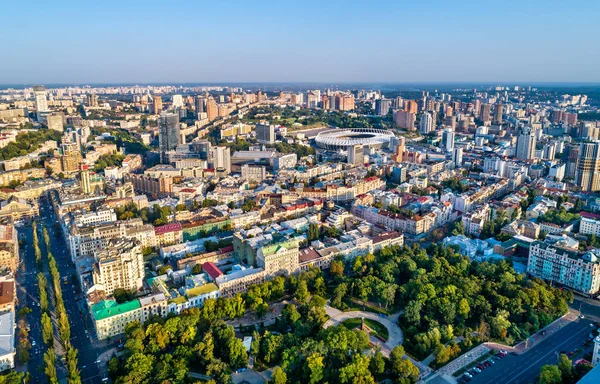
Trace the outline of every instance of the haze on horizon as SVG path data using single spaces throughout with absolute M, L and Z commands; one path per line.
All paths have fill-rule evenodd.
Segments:
M 118 2 L 110 0 L 102 2 L 5 2 L 0 13 L 0 33 L 3 51 L 0 61 L 0 84 L 49 83 L 143 83 L 292 82 L 356 83 L 365 82 L 407 83 L 426 82 L 570 82 L 587 83 L 600 82 L 600 50 L 598 46 L 600 2 L 587 0 L 561 1 L 448 2 L 435 0 L 426 3 L 395 1 L 362 2 L 358 1 L 274 1 L 184 2 L 136 1 Z

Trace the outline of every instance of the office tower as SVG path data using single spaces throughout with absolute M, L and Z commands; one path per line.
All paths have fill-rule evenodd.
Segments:
M 90 194 L 91 192 L 90 175 L 87 164 L 81 164 L 80 167 L 80 179 L 81 189 L 84 194 Z
M 452 161 L 454 162 L 455 166 L 459 167 L 462 166 L 463 160 L 463 148 L 461 147 L 457 147 L 456 149 L 455 147 L 452 153 Z
M 447 152 L 452 152 L 454 148 L 454 144 L 455 132 L 451 129 L 445 129 L 443 133 L 442 139 L 444 147 Z
M 575 180 L 576 184 L 580 187 L 582 191 L 590 191 L 592 192 L 600 190 L 600 142 L 595 142 L 591 143 L 581 143 L 579 149 L 579 156 Z
M 166 152 L 175 149 L 180 142 L 180 130 L 179 117 L 177 113 L 161 112 L 159 120 L 159 149 L 161 161 L 163 164 L 166 160 Z
M 198 153 L 201 160 L 209 160 L 209 159 L 211 152 L 211 145 L 210 141 L 206 140 L 199 140 L 201 141 L 196 141 L 192 142 L 192 144 L 194 152 Z
M 411 113 L 416 114 L 418 111 L 418 105 L 416 101 L 412 100 L 407 100 L 405 106 L 405 111 Z
M 543 150 L 543 158 L 547 160 L 554 160 L 556 153 L 556 146 L 555 142 L 551 142 L 553 143 L 548 143 L 544 145 Z
M 415 113 L 400 110 L 398 111 L 394 111 L 393 115 L 393 119 L 397 127 L 406 129 L 410 131 L 415 131 L 415 121 L 416 117 Z
M 107 241 L 107 245 L 95 254 L 95 260 L 96 264 L 93 270 L 93 280 L 95 284 L 103 286 L 106 294 L 110 295 L 117 289 L 134 290 L 136 291 L 142 288 L 144 273 L 144 262 L 141 245 L 140 241 L 134 238 L 130 239 L 122 238 L 114 238 Z
M 260 90 L 257 93 L 257 102 L 259 102 L 259 104 L 262 100 L 262 94 Z
M 196 96 L 195 99 L 195 105 L 196 113 L 197 115 L 201 113 L 205 112 L 205 98 L 201 96 Z
M 88 107 L 97 107 L 98 105 L 98 96 L 95 94 L 87 94 L 87 103 Z
M 361 145 L 355 145 L 351 146 L 347 146 L 347 163 L 350 164 L 357 166 L 363 164 L 364 160 L 364 147 Z
M 154 95 L 153 98 L 153 114 L 157 115 L 161 113 L 162 109 L 162 97 L 158 95 Z
M 498 105 L 497 103 L 494 113 L 494 123 L 497 124 L 501 124 L 503 119 L 503 115 L 504 105 L 500 103 Z
M 262 122 L 257 124 L 255 128 L 256 132 L 256 136 L 259 143 L 275 143 L 275 131 L 274 126 L 268 123 L 262 123 Z
M 282 90 L 280 90 L 279 95 L 279 100 L 282 101 L 283 101 L 284 97 L 284 94 Z
M 427 134 L 433 131 L 433 118 L 431 114 L 429 113 L 425 113 L 421 116 L 420 123 L 420 132 L 423 134 Z
M 33 88 L 34 92 L 36 108 L 36 118 L 38 122 L 42 122 L 49 111 L 46 95 L 46 89 L 42 86 L 34 86 Z
M 60 114 L 49 114 L 46 118 L 46 123 L 48 128 L 59 132 L 63 132 L 64 129 L 63 124 L 63 116 Z
M 172 96 L 172 106 L 175 108 L 181 108 L 184 106 L 183 99 L 182 95 L 177 94 Z
M 231 160 L 230 151 L 229 147 L 223 147 L 219 146 L 213 148 L 213 159 L 214 169 L 218 172 L 224 173 L 226 175 L 231 172 Z
M 394 106 L 393 104 L 394 109 L 402 109 L 404 104 L 402 97 L 398 96 L 394 99 Z
M 517 143 L 515 151 L 515 156 L 516 158 L 528 160 L 533 158 L 535 153 L 536 141 L 536 137 L 534 132 L 531 127 L 523 127 L 517 139 Z
M 206 101 L 206 109 L 208 120 L 211 122 L 215 120 L 217 118 L 218 114 L 218 106 L 215 100 L 212 97 Z
M 375 111 L 376 115 L 381 116 L 385 116 L 389 113 L 390 107 L 391 109 L 392 100 L 388 99 L 377 99 L 375 103 Z
M 491 111 L 491 105 L 489 104 L 481 104 L 480 113 L 480 120 L 484 123 L 485 123 L 490 121 Z

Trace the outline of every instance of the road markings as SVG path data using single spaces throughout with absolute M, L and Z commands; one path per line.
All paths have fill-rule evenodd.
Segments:
M 569 341 L 583 333 L 590 331 L 586 328 L 581 329 L 581 330 L 562 342 L 561 344 L 557 345 L 557 347 L 559 347 L 565 344 Z M 544 359 L 548 356 L 553 354 L 557 352 L 553 349 L 552 351 L 545 354 L 541 357 L 530 364 L 528 368 L 536 364 L 540 361 Z M 529 369 L 525 369 L 527 370 L 524 370 L 520 373 L 512 378 L 510 382 L 514 382 L 519 376 L 521 376 L 529 371 Z M 559 349 L 561 348 L 557 348 L 555 349 Z

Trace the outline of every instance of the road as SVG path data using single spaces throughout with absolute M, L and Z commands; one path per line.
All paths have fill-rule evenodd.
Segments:
M 19 239 L 23 239 L 26 243 L 20 250 L 21 266 L 16 275 L 17 296 L 18 300 L 17 307 L 17 311 L 25 307 L 31 308 L 31 312 L 26 317 L 27 322 L 30 326 L 29 339 L 32 344 L 30 352 L 30 360 L 26 366 L 17 366 L 17 370 L 29 372 L 33 378 L 39 378 L 39 383 L 47 383 L 46 377 L 43 371 L 43 354 L 46 349 L 45 345 L 42 339 L 41 326 L 41 310 L 39 306 L 39 292 L 37 284 L 37 276 L 38 270 L 32 243 L 32 226 L 23 226 L 18 228 Z
M 552 335 L 547 336 L 547 338 L 521 355 L 516 356 L 508 355 L 504 358 L 498 361 L 492 367 L 485 369 L 482 373 L 475 375 L 470 384 L 496 383 L 517 384 L 533 383 L 539 374 L 540 368 L 544 365 L 557 363 L 557 356 L 563 351 L 568 353 L 582 347 L 583 344 L 588 338 L 589 333 L 597 328 L 590 326 L 591 321 L 587 319 L 578 319 L 557 331 Z M 591 351 L 591 346 L 586 348 L 585 352 Z M 583 353 L 578 353 L 575 358 L 581 357 Z
M 51 251 L 56 260 L 61 277 L 63 298 L 71 327 L 71 343 L 78 351 L 79 367 L 83 384 L 102 384 L 102 379 L 107 376 L 105 362 L 97 363 L 99 355 L 113 347 L 106 341 L 96 341 L 93 337 L 93 324 L 83 296 L 79 290 L 78 284 L 74 284 L 73 277 L 76 273 L 74 265 L 70 259 L 65 241 L 61 232 L 57 233 L 54 224 L 58 221 L 49 201 L 46 197 L 41 197 L 39 202 L 40 212 L 39 224 L 47 226 L 51 240 Z M 34 252 L 31 246 L 32 242 L 32 227 L 21 227 L 20 232 L 24 233 L 27 244 L 24 262 L 25 271 L 17 277 L 19 283 L 19 291 L 31 301 L 37 302 L 39 293 L 36 283 L 37 268 Z M 31 305 L 33 312 L 29 315 L 32 319 L 31 339 L 36 341 L 36 347 L 42 346 L 41 331 L 37 325 L 41 316 L 39 307 Z M 32 359 L 28 365 L 28 369 L 34 378 L 46 383 L 46 378 L 42 370 L 36 368 L 43 365 L 42 355 L 32 354 Z M 40 235 L 40 247 L 44 256 L 46 249 L 41 233 L 41 228 L 37 228 Z M 48 281 L 52 281 L 48 274 Z

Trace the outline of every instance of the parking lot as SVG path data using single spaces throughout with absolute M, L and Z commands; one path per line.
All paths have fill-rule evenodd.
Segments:
M 560 353 L 566 353 L 573 360 L 580 358 L 592 349 L 591 345 L 583 345 L 589 338 L 590 332 L 597 334 L 595 325 L 591 327 L 592 321 L 585 319 L 578 319 L 557 331 L 521 355 L 508 354 L 500 359 L 493 360 L 493 364 L 483 369 L 480 373 L 474 373 L 472 369 L 469 370 L 473 377 L 469 382 L 475 384 L 492 383 L 521 384 L 535 382 L 541 367 L 548 364 L 556 364 Z M 461 374 L 458 379 L 464 378 Z

